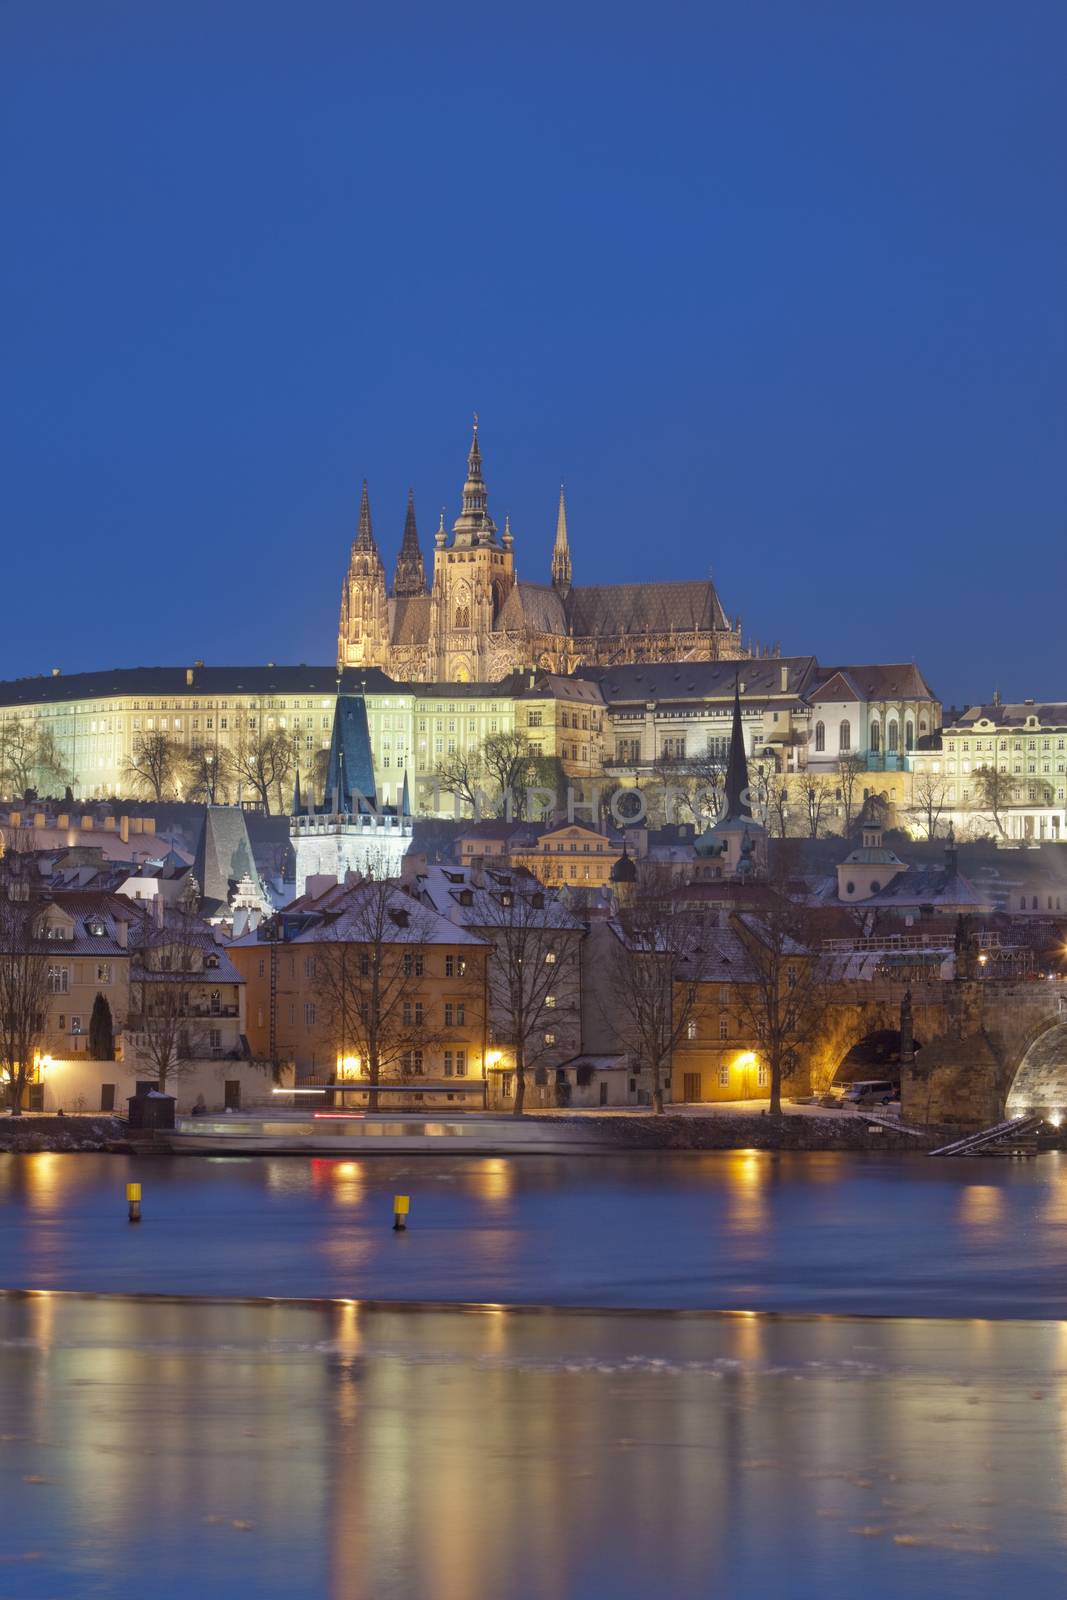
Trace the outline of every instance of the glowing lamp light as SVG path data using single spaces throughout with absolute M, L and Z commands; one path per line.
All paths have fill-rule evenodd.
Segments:
M 340 1076 L 346 1078 L 359 1076 L 361 1061 L 360 1056 L 337 1056 L 337 1071 Z
M 488 1066 L 495 1066 L 502 1060 L 502 1051 L 498 1050 L 489 1050 L 486 1054 L 486 1062 Z
M 1051 1113 L 1048 1117 L 1048 1122 L 1054 1127 L 1058 1128 L 1062 1125 L 1063 1119 L 1063 1113 L 1057 1110 Z

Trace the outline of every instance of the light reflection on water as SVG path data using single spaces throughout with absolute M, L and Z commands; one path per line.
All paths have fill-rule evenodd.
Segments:
M 5 1385 L 0 1390 L 0 1454 L 9 1534 L 0 1591 L 24 1597 L 65 1594 L 328 1596 L 343 1600 L 462 1600 L 482 1594 L 529 1600 L 661 1594 L 802 1597 L 995 1596 L 1010 1582 L 1035 1600 L 1061 1592 L 1067 1474 L 1063 1327 L 1050 1325 L 820 1319 L 610 1317 L 594 1314 L 379 1312 L 351 1302 L 317 1307 L 39 1297 L 0 1300 Z
M 806 1155 L 729 1150 L 705 1154 L 501 1158 L 407 1157 L 135 1160 L 116 1156 L 0 1155 L 0 1198 L 8 1226 L 0 1231 L 0 1286 L 589 1305 L 684 1307 L 1067 1318 L 1067 1158 L 1052 1154 L 1024 1164 L 988 1159 L 933 1161 L 925 1156 Z M 123 1188 L 130 1176 L 142 1182 L 144 1220 L 138 1229 L 127 1225 Z M 392 1232 L 392 1199 L 399 1192 L 411 1196 L 410 1229 L 400 1237 Z

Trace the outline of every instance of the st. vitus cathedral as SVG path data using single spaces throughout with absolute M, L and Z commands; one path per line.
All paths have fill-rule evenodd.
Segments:
M 364 482 L 358 527 L 343 588 L 338 643 L 338 666 L 378 666 L 394 679 L 430 682 L 497 682 L 516 668 L 535 667 L 566 674 L 581 665 L 740 658 L 743 654 L 740 623 L 729 623 L 711 580 L 589 585 L 573 585 L 564 496 L 561 490 L 549 584 L 519 579 L 509 521 L 501 534 L 489 514 L 476 419 L 460 513 L 449 536 L 442 517 L 434 538 L 433 578 L 428 588 L 411 494 L 391 592 L 373 532 L 367 487 Z

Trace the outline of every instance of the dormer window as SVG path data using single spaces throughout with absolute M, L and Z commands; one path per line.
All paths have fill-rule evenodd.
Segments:
M 106 931 L 105 926 L 102 920 L 98 918 L 93 918 L 88 922 L 87 926 L 89 934 L 94 937 L 103 937 Z

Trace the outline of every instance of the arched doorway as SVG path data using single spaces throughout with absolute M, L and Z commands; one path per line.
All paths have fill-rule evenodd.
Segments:
M 1057 1116 L 1067 1115 L 1067 1024 L 1055 1024 L 1031 1044 L 1019 1065 L 1007 1097 L 1006 1112 L 1009 1117 L 1043 1113 L 1050 1113 Z

